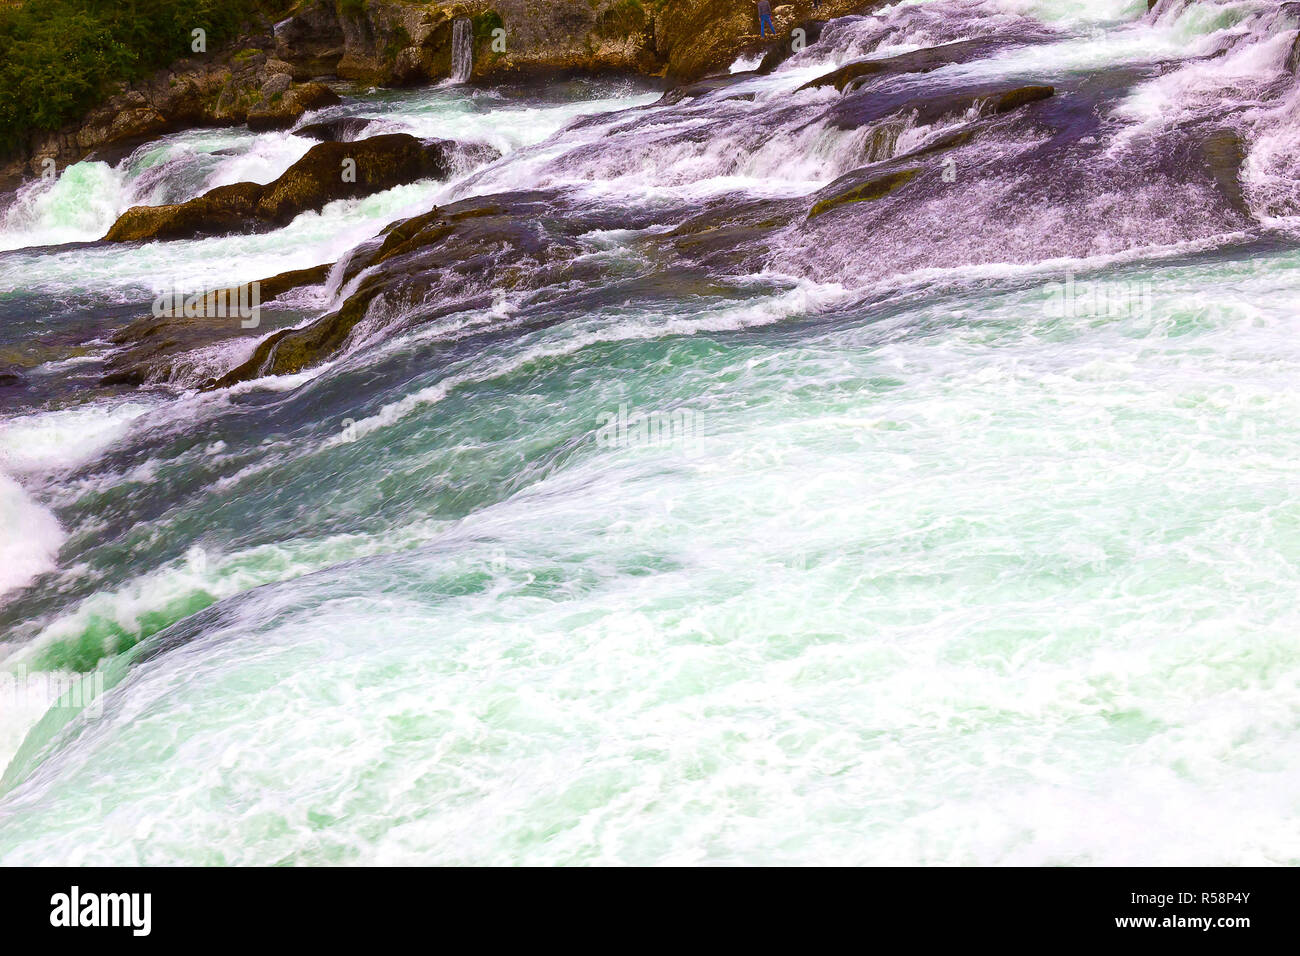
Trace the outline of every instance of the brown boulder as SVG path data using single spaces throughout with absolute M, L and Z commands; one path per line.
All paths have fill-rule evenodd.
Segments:
M 123 213 L 105 236 L 106 241 L 134 241 L 148 239 L 173 239 L 244 231 L 255 214 L 257 204 L 265 187 L 257 183 L 243 182 L 216 188 L 196 198 L 183 203 L 159 206 L 135 206 Z
M 326 142 L 316 146 L 265 189 L 257 205 L 257 218 L 282 225 L 304 211 L 318 208 L 335 199 L 358 198 L 416 180 L 435 177 L 445 178 L 450 170 L 450 145 L 445 141 L 424 142 L 408 134 L 393 133 L 349 143 Z M 345 163 L 352 162 L 355 176 L 345 180 Z
M 190 238 L 272 228 L 286 224 L 302 212 L 317 209 L 336 199 L 359 198 L 419 179 L 449 177 L 462 164 L 478 164 L 500 155 L 490 147 L 476 144 L 466 145 L 444 140 L 422 141 L 406 133 L 393 133 L 349 143 L 320 143 L 271 184 L 239 183 L 217 188 L 184 203 L 161 206 L 135 206 L 125 212 L 104 236 L 106 241 L 127 241 Z
M 293 87 L 282 93 L 274 93 L 248 112 L 246 121 L 250 129 L 257 131 L 289 128 L 308 111 L 339 104 L 342 100 L 335 92 L 322 84 L 313 82 Z
M 114 333 L 111 340 L 117 348 L 108 360 L 101 384 L 112 386 L 178 381 L 184 378 L 187 353 L 221 342 L 251 335 L 261 335 L 276 322 L 294 321 L 293 312 L 263 312 L 258 327 L 249 330 L 234 313 L 227 315 L 216 307 L 221 292 L 227 305 L 249 291 L 234 287 L 210 291 L 204 298 L 204 306 L 194 318 L 181 315 L 145 315 Z M 259 304 L 264 305 L 294 289 L 325 282 L 331 267 L 329 263 L 309 268 L 295 270 L 262 280 L 257 285 Z

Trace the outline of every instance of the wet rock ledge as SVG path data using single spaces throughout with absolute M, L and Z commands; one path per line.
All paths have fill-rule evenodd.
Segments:
M 318 144 L 270 185 L 245 182 L 219 187 L 184 203 L 159 206 L 134 206 L 121 215 L 105 236 L 106 241 L 121 242 L 166 239 L 182 239 L 263 230 L 285 225 L 300 214 L 339 199 L 359 198 L 421 179 L 447 179 L 457 171 L 495 159 L 500 153 L 483 144 L 462 144 L 446 140 L 422 140 L 405 133 L 393 133 L 348 143 L 330 142 Z

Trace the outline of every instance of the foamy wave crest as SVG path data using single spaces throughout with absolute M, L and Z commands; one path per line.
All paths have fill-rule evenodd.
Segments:
M 7 592 L 27 586 L 39 575 L 54 568 L 59 547 L 65 536 L 53 514 L 36 503 L 12 478 L 0 473 L 0 599 Z

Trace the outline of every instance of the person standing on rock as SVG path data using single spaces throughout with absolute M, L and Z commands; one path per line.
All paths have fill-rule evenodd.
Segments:
M 765 29 L 771 30 L 772 35 L 775 37 L 776 33 L 772 17 L 772 11 L 770 0 L 758 0 L 757 5 L 760 23 L 760 38 L 765 35 Z

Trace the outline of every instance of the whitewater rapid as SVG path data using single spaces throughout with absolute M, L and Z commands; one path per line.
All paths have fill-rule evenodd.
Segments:
M 842 23 L 770 76 L 744 78 L 722 98 L 659 104 L 659 91 L 623 82 L 504 94 L 453 88 L 365 95 L 326 115 L 375 116 L 372 129 L 491 142 L 506 155 L 446 183 L 422 182 L 306 214 L 275 233 L 128 246 L 90 245 L 128 204 L 183 200 L 224 182 L 273 179 L 312 145 L 291 133 L 188 131 L 142 147 L 116 165 L 83 163 L 21 193 L 0 219 L 0 313 L 12 323 L 0 357 L 38 336 L 57 355 L 26 372 L 39 385 L 97 361 L 105 341 L 57 352 L 63 330 L 133 318 L 157 282 L 206 286 L 342 260 L 391 221 L 445 203 L 515 190 L 560 189 L 577 208 L 656 210 L 749 200 L 802 202 L 863 162 L 861 136 L 793 118 L 836 102 L 836 91 L 795 89 L 855 58 L 986 36 L 1036 37 L 902 83 L 928 85 L 1007 77 L 1066 83 L 1080 70 L 1163 65 L 1120 96 L 1101 128 L 1116 151 L 1235 88 L 1248 145 L 1243 186 L 1262 223 L 1165 243 L 1164 234 L 1050 262 L 909 260 L 885 281 L 851 268 L 867 240 L 805 251 L 795 229 L 779 233 L 756 271 L 690 277 L 647 268 L 647 240 L 668 227 L 593 230 L 575 240 L 574 264 L 599 264 L 603 283 L 563 282 L 549 300 L 509 291 L 429 324 L 377 326 L 318 368 L 211 392 L 178 387 L 6 402 L 0 422 L 0 666 L 9 674 L 90 675 L 104 687 L 93 714 L 30 685 L 0 697 L 0 863 L 9 864 L 594 863 L 1295 864 L 1300 858 L 1300 655 L 1293 640 L 1299 626 L 1300 262 L 1287 190 L 1291 104 L 1275 83 L 1294 32 L 1261 3 L 1175 4 L 933 0 Z M 1067 282 L 1141 291 L 1121 310 L 1055 306 L 1050 290 Z M 298 303 L 314 316 L 347 294 L 340 270 Z M 903 130 L 889 148 L 899 155 L 966 121 Z M 639 414 L 669 431 L 607 430 Z M 758 111 L 792 132 L 770 137 Z

